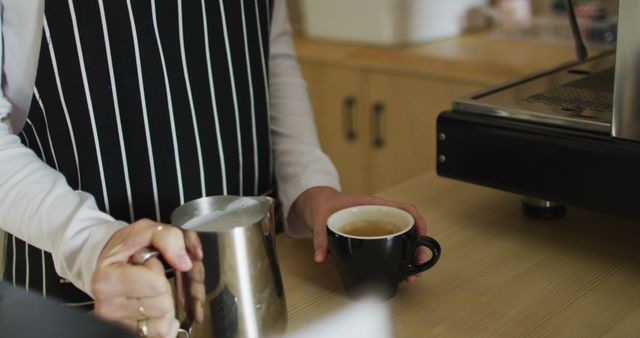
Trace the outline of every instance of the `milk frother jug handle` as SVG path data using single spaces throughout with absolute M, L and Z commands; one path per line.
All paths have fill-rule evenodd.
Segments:
M 172 277 L 175 272 L 171 267 L 164 259 L 161 255 L 159 251 L 153 247 L 146 247 L 137 251 L 130 257 L 129 262 L 135 265 L 143 265 L 145 262 L 154 257 L 158 257 L 161 262 L 165 268 L 165 276 L 168 278 Z
M 137 265 L 142 265 L 148 260 L 154 257 L 158 257 L 161 258 L 159 251 L 151 247 L 146 247 L 139 250 L 133 254 L 129 260 L 132 264 Z
M 132 264 L 137 265 L 142 265 L 148 260 L 152 258 L 157 257 L 163 262 L 163 265 L 167 266 L 163 259 L 158 250 L 152 247 L 146 247 L 139 250 L 132 255 L 129 260 Z M 180 327 L 177 334 L 177 338 L 190 338 L 191 334 L 192 322 L 188 316 L 180 323 Z M 166 272 L 171 272 L 174 270 L 166 270 Z

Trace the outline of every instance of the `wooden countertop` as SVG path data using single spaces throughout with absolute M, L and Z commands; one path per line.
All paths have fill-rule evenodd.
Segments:
M 426 174 L 383 192 L 378 196 L 415 203 L 429 222 L 429 234 L 438 239 L 442 246 L 443 254 L 438 264 L 412 284 L 401 285 L 397 295 L 389 301 L 395 337 L 535 337 L 546 336 L 569 337 L 640 337 L 640 223 L 592 212 L 570 208 L 564 219 L 553 221 L 533 220 L 522 215 L 519 208 L 519 197 L 512 194 Z M 277 245 L 283 276 L 289 312 L 289 329 L 294 330 L 319 317 L 337 310 L 350 303 L 344 294 L 339 277 L 331 261 L 321 264 L 312 263 L 311 242 L 279 235 Z
M 543 69 L 557 66 L 562 63 L 575 60 L 575 51 L 571 43 L 560 43 L 529 40 L 518 40 L 494 36 L 489 33 L 473 33 L 454 38 L 408 47 L 387 48 L 366 46 L 354 44 L 319 41 L 297 36 L 294 41 L 299 60 L 303 62 L 329 63 L 333 65 L 354 67 L 366 70 L 374 69 L 378 71 L 437 79 L 442 79 L 480 85 L 493 85 L 518 78 Z M 597 52 L 600 48 L 589 52 Z

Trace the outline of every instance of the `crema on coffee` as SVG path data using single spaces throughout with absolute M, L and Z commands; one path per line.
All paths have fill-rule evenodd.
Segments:
M 389 221 L 375 220 L 357 220 L 348 222 L 340 226 L 337 230 L 347 235 L 362 237 L 371 237 L 386 236 L 398 233 L 403 230 L 403 227 L 395 223 Z

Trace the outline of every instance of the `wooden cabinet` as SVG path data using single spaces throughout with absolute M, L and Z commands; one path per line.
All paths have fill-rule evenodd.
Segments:
M 367 128 L 368 118 L 366 114 L 365 99 L 363 88 L 365 81 L 365 74 L 360 71 L 349 69 L 319 65 L 303 64 L 302 69 L 303 75 L 307 81 L 310 98 L 314 113 L 318 134 L 322 148 L 333 161 L 340 175 L 343 191 L 363 193 L 369 191 L 369 179 L 366 175 L 369 161 L 368 144 L 365 140 L 369 137 Z
M 546 44 L 532 41 L 497 40 L 488 34 L 471 34 L 456 38 L 403 48 L 381 48 L 317 41 L 296 37 L 295 44 L 303 75 L 307 82 L 321 144 L 338 169 L 344 191 L 371 194 L 418 175 L 435 170 L 436 118 L 440 112 L 450 108 L 455 98 L 574 59 L 574 51 L 571 45 Z
M 436 120 L 439 113 L 450 108 L 453 100 L 457 97 L 468 94 L 481 88 L 473 85 L 373 73 L 369 75 L 367 92 L 371 119 L 370 124 L 373 133 L 370 137 L 369 180 L 369 192 L 377 192 L 423 173 L 435 171 L 436 147 Z M 380 128 L 378 136 L 376 129 Z
M 372 193 L 394 185 L 414 176 L 435 170 L 435 123 L 438 113 L 451 106 L 451 101 L 456 97 L 480 89 L 479 86 L 399 76 L 328 65 L 307 63 L 302 62 L 303 74 L 308 83 L 311 101 L 322 147 L 337 167 L 344 191 L 358 193 Z

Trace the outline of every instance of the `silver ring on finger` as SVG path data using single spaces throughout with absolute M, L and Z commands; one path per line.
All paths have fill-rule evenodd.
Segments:
M 137 333 L 138 337 L 142 338 L 146 338 L 148 337 L 148 333 L 147 318 L 144 318 L 137 321 Z

